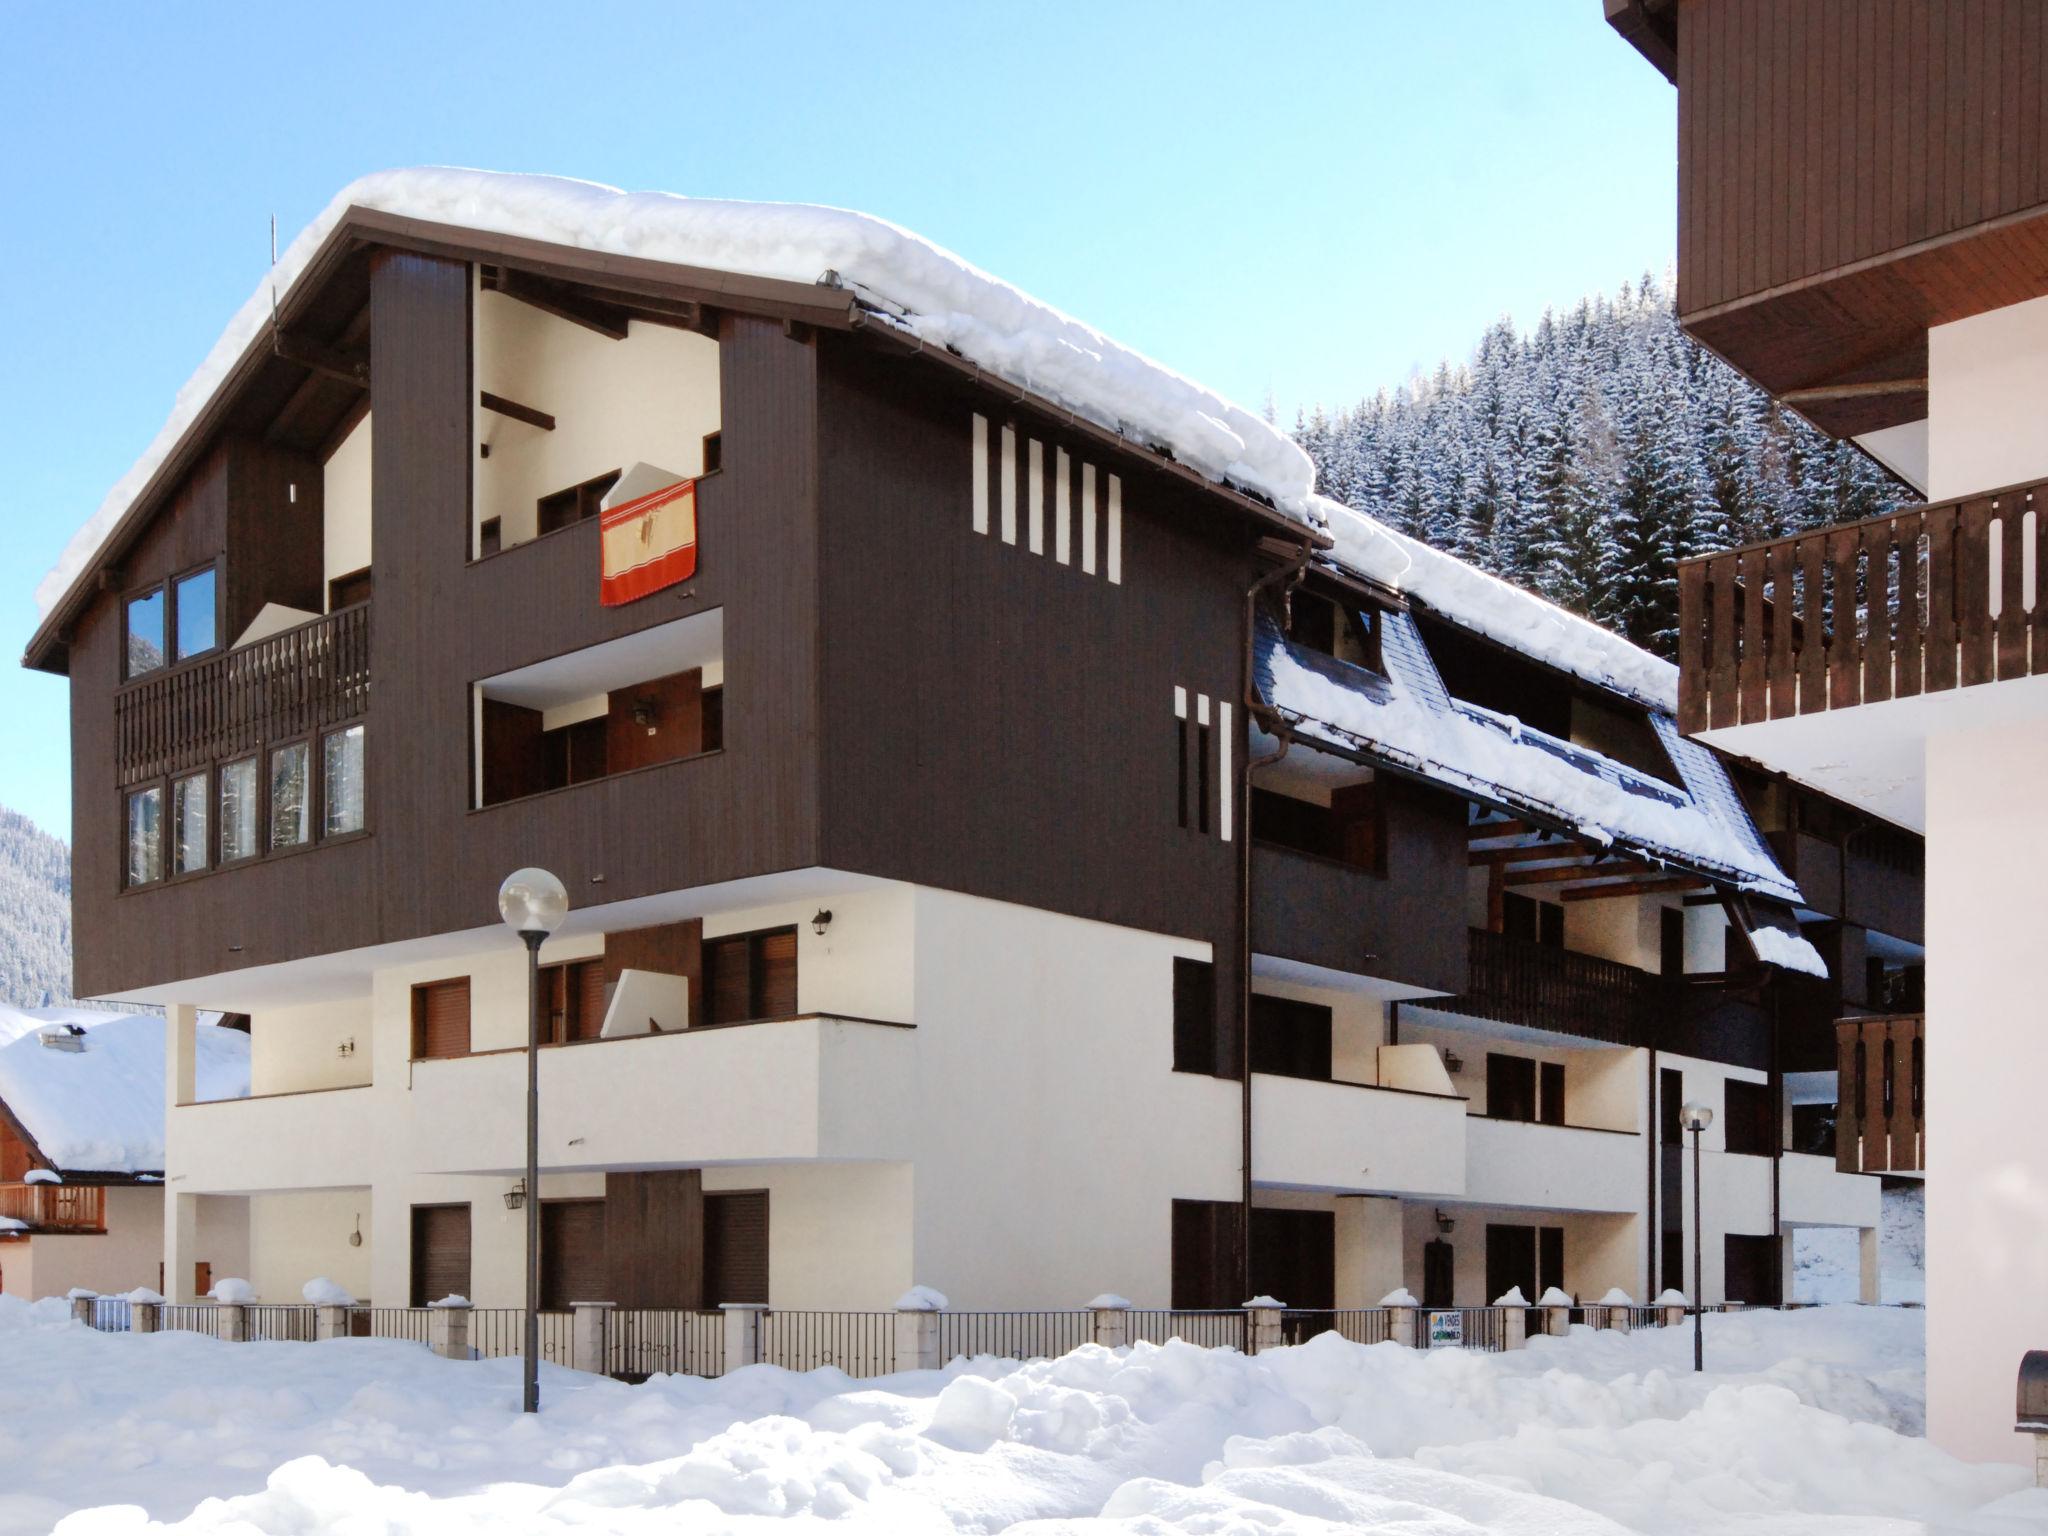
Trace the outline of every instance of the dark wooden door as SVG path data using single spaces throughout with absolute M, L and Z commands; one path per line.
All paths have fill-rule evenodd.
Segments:
M 1544 1062 L 1539 1064 L 1539 1088 L 1538 1118 L 1545 1124 L 1566 1125 L 1566 1069 L 1562 1063 Z
M 739 1191 L 708 1194 L 704 1197 L 704 1306 L 715 1307 L 730 1303 L 767 1303 L 769 1299 L 769 1199 L 767 1191 Z
M 1533 1303 L 1540 1292 L 1537 1282 L 1537 1234 L 1534 1225 L 1489 1223 L 1486 1228 L 1486 1302 L 1490 1304 L 1513 1288 L 1519 1287 L 1525 1299 Z
M 1425 1244 L 1423 1252 L 1423 1291 L 1422 1302 L 1425 1307 L 1447 1308 L 1453 1305 L 1454 1287 L 1454 1251 L 1451 1243 L 1438 1237 Z
M 606 1297 L 622 1308 L 695 1310 L 703 1306 L 703 1199 L 701 1171 L 690 1169 L 607 1173 L 605 1238 L 610 1282 Z
M 469 1296 L 471 1284 L 471 1212 L 468 1204 L 414 1205 L 411 1214 L 411 1306 L 424 1306 L 450 1295 Z
M 1565 1256 L 1564 1229 L 1560 1227 L 1543 1227 L 1538 1229 L 1538 1266 L 1537 1283 L 1540 1288 L 1546 1290 L 1552 1287 L 1564 1290 Z M 1538 1299 L 1540 1291 L 1530 1291 L 1529 1295 L 1532 1302 Z
M 606 1245 L 605 1202 L 600 1199 L 543 1201 L 541 1212 L 541 1257 L 540 1304 L 543 1310 L 567 1310 L 574 1302 L 610 1300 Z
M 1252 1211 L 1251 1287 L 1254 1294 L 1272 1296 L 1292 1308 L 1327 1309 L 1334 1305 L 1334 1213 L 1262 1208 Z
M 1235 1202 L 1176 1200 L 1172 1201 L 1170 1306 L 1177 1311 L 1235 1307 L 1247 1298 L 1241 1295 L 1237 1254 L 1243 1208 Z
M 1487 1058 L 1487 1115 L 1492 1118 L 1532 1121 L 1536 1118 L 1536 1063 L 1529 1058 L 1490 1052 Z
M 1770 1305 L 1777 1300 L 1775 1245 L 1770 1235 L 1750 1235 L 1730 1234 L 1725 1237 L 1724 1258 L 1724 1295 L 1727 1300 Z

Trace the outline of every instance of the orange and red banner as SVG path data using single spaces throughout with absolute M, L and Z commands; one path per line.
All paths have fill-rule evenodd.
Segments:
M 606 606 L 622 606 L 695 575 L 697 559 L 697 535 L 694 480 L 683 480 L 604 511 L 601 515 L 601 603 Z

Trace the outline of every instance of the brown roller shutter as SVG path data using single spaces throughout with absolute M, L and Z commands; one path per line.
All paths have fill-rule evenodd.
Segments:
M 759 957 L 759 989 L 753 1018 L 788 1018 L 797 1013 L 797 938 L 794 928 L 758 935 Z
M 574 1302 L 610 1300 L 606 1248 L 605 1203 L 598 1199 L 544 1201 L 542 1207 L 540 1304 L 543 1310 L 567 1310 Z
M 413 991 L 414 1053 L 416 1059 L 467 1055 L 470 1050 L 470 983 L 467 977 L 414 986 Z
M 571 967 L 570 980 L 575 999 L 573 1006 L 573 1039 L 597 1039 L 600 1035 L 606 1011 L 605 968 L 602 960 L 589 960 Z
M 713 1025 L 738 1022 L 751 1017 L 750 948 L 745 935 L 708 942 L 705 946 L 706 1022 Z
M 709 1193 L 704 1198 L 704 1242 L 705 1306 L 714 1307 L 729 1303 L 766 1303 L 768 1299 L 768 1193 L 764 1191 Z
M 469 1296 L 471 1281 L 471 1213 L 468 1204 L 417 1206 L 412 1207 L 411 1300 L 412 1306 L 424 1306 L 452 1294 Z

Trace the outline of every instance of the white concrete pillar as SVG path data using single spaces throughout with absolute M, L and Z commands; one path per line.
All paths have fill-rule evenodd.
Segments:
M 1677 1327 L 1683 1325 L 1688 1309 L 1684 1304 L 1664 1304 L 1659 1307 L 1659 1327 Z
M 1119 1296 L 1105 1295 L 1096 1297 L 1089 1305 L 1092 1316 L 1091 1335 L 1094 1343 L 1106 1348 L 1119 1349 L 1129 1347 L 1129 1319 L 1130 1301 Z
M 942 1367 L 938 1312 L 928 1307 L 898 1308 L 895 1325 L 895 1369 L 900 1370 L 936 1370 Z
M 724 1370 L 728 1372 L 762 1362 L 760 1320 L 766 1306 L 755 1303 L 727 1303 L 721 1305 L 724 1323 Z
M 216 1307 L 216 1337 L 225 1342 L 245 1342 L 247 1338 L 247 1318 L 245 1305 L 238 1303 L 222 1303 Z
M 1388 1308 L 1390 1315 L 1390 1340 L 1410 1348 L 1418 1347 L 1421 1342 L 1418 1333 L 1418 1319 L 1419 1311 L 1417 1307 L 1396 1305 Z
M 1778 1243 L 1779 1275 L 1778 1295 L 1781 1303 L 1790 1304 L 1796 1300 L 1796 1228 L 1786 1227 L 1781 1229 Z
M 347 1306 L 336 1304 L 317 1304 L 314 1309 L 316 1342 L 349 1337 L 349 1310 Z
M 471 1358 L 469 1342 L 470 1303 L 465 1303 L 433 1306 L 429 1309 L 429 1346 L 433 1353 L 447 1359 L 464 1360 Z
M 1276 1301 L 1255 1301 L 1246 1304 L 1250 1353 L 1258 1354 L 1282 1346 L 1284 1305 Z
M 1396 1198 L 1343 1196 L 1335 1201 L 1335 1304 L 1339 1309 L 1372 1308 L 1382 1297 L 1404 1286 L 1403 1264 L 1402 1203 Z
M 1570 1307 L 1563 1305 L 1551 1305 L 1544 1308 L 1545 1318 L 1545 1334 L 1554 1337 L 1563 1337 L 1569 1334 L 1569 1317 Z
M 96 1293 L 75 1289 L 68 1295 L 72 1319 L 85 1326 L 90 1327 L 94 1325 Z
M 196 1030 L 197 1008 L 189 1004 L 170 1004 L 165 1009 L 166 1046 L 165 1101 L 166 1111 L 196 1102 Z
M 1859 1300 L 1865 1304 L 1875 1305 L 1881 1301 L 1880 1238 L 1879 1229 L 1872 1227 L 1859 1229 L 1859 1242 L 1860 1271 Z
M 161 1331 L 161 1304 L 152 1302 L 130 1302 L 130 1332 L 137 1334 L 151 1334 Z
M 164 1218 L 164 1273 L 162 1289 L 168 1300 L 175 1303 L 191 1303 L 202 1299 L 194 1286 L 193 1264 L 197 1257 L 197 1196 L 178 1193 L 167 1187 L 163 1204 Z
M 608 1301 L 598 1302 L 578 1301 L 572 1303 L 572 1364 L 574 1369 L 598 1375 L 608 1374 L 608 1339 L 611 1314 L 616 1304 Z
M 1509 1305 L 1504 1307 L 1504 1347 L 1509 1350 L 1521 1349 L 1526 1345 L 1528 1312 L 1526 1307 L 1521 1305 Z
M 2035 1481 L 2037 1487 L 2048 1489 L 2048 1433 L 2037 1432 L 2033 1436 Z

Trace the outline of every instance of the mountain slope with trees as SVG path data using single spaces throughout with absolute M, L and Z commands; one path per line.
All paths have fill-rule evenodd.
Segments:
M 1595 296 L 1521 334 L 1506 317 L 1489 328 L 1469 362 L 1382 392 L 1332 416 L 1323 410 L 1298 418 L 1294 433 L 1315 461 L 1322 492 L 1597 621 L 1665 657 L 1674 655 L 1677 625 L 1676 564 L 1689 556 L 1815 526 L 1877 515 L 1918 498 L 1854 447 L 1827 439 L 1682 333 L 1668 286 L 1647 276 L 1611 297 Z
M 28 818 L 0 807 L 0 1000 L 28 1008 L 69 1001 L 71 982 L 71 931 L 69 850 L 64 842 L 43 832 Z

